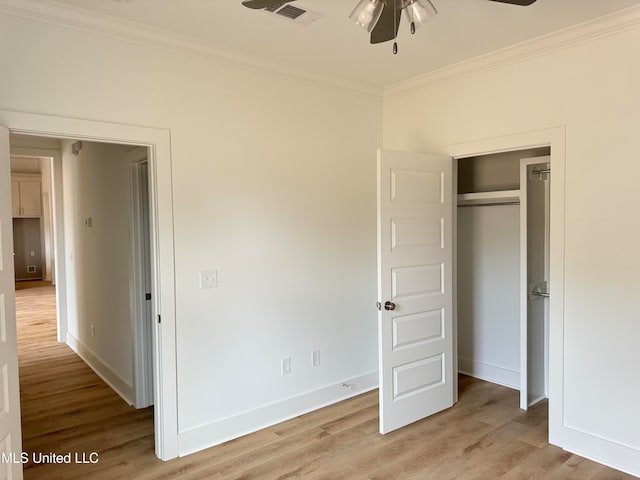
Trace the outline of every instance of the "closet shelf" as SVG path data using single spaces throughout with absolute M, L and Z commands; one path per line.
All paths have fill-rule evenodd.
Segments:
M 508 203 L 519 202 L 520 198 L 520 190 L 506 190 L 502 191 L 495 191 L 458 194 L 457 199 L 457 203 L 459 206 L 466 205 L 481 205 L 487 203 L 491 204 Z

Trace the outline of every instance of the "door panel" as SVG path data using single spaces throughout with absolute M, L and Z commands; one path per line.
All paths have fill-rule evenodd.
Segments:
M 15 309 L 15 292 L 13 266 L 12 225 L 9 143 L 9 133 L 6 128 L 0 127 L 0 400 L 0 455 L 4 455 L 0 462 L 0 479 L 22 479 L 22 467 L 20 463 L 21 439 L 20 409 Z
M 448 157 L 387 151 L 378 151 L 378 285 L 380 306 L 379 321 L 380 427 L 381 433 L 386 433 L 452 406 L 454 397 L 452 315 L 452 231 L 453 209 L 452 160 Z M 390 302 L 395 304 L 395 309 L 386 309 L 381 306 Z

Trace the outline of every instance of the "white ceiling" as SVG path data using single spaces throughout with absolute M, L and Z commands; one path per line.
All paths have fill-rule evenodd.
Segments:
M 640 0 L 539 0 L 527 8 L 484 0 L 431 0 L 440 13 L 410 36 L 407 23 L 403 20 L 398 40 L 399 53 L 393 56 L 391 42 L 378 45 L 369 45 L 369 34 L 347 19 L 357 0 L 297 0 L 294 5 L 325 13 L 324 17 L 309 26 L 301 26 L 277 17 L 243 7 L 240 0 L 55 0 L 60 4 L 77 7 L 166 30 L 178 35 L 210 44 L 229 53 L 271 62 L 285 67 L 339 79 L 377 86 L 386 86 L 480 55 L 635 5 L 640 5 Z

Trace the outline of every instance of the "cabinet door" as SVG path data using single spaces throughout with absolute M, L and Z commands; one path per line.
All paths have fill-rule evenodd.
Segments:
M 12 209 L 12 217 L 16 217 L 20 216 L 20 199 L 19 180 L 11 180 L 11 191 L 12 197 L 11 195 Z
M 41 185 L 40 181 L 26 180 L 20 180 L 20 202 L 22 210 L 21 216 L 26 217 L 40 217 L 42 213 L 41 202 Z

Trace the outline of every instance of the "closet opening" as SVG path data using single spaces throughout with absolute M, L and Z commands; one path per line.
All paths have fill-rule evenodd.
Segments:
M 458 372 L 520 391 L 520 408 L 525 409 L 548 397 L 549 276 L 550 146 L 457 159 L 456 279 L 457 335 Z

